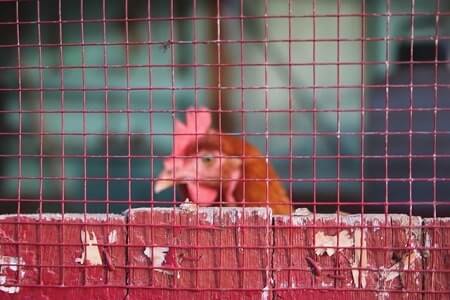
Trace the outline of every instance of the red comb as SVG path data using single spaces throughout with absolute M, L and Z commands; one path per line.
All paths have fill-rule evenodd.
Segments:
M 175 158 L 184 155 L 186 147 L 190 144 L 194 142 L 203 135 L 207 133 L 211 125 L 211 115 L 209 111 L 205 108 L 201 107 L 196 109 L 191 107 L 186 110 L 186 124 L 179 120 L 175 120 L 174 133 L 174 145 L 171 157 L 165 160 L 165 164 L 173 164 L 172 158 Z M 175 160 L 175 164 L 176 162 L 179 160 Z

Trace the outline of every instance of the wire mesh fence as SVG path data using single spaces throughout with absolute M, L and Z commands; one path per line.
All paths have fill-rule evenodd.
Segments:
M 157 1 L 144 0 L 96 1 L 24 0 L 0 2 L 0 133 L 3 143 L 0 154 L 0 294 L 11 299 L 55 297 L 139 298 L 196 297 L 207 299 L 275 299 L 331 297 L 408 298 L 446 299 L 450 294 L 449 248 L 450 186 L 450 4 L 446 1 L 299 0 Z

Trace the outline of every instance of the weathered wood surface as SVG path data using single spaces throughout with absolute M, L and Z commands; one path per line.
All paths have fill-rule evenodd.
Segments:
M 417 217 L 409 217 L 405 215 L 321 215 L 308 214 L 301 216 L 276 216 L 274 230 L 275 242 L 274 265 L 274 280 L 278 289 L 277 294 L 284 298 L 294 294 L 300 289 L 310 289 L 347 290 L 344 297 L 364 297 L 364 299 L 400 299 L 406 297 L 410 299 L 421 299 L 422 284 L 421 233 L 421 219 Z
M 423 299 L 450 299 L 449 285 L 450 219 L 424 219 L 402 215 L 316 215 L 308 214 L 288 216 L 272 216 L 270 210 L 263 208 L 200 208 L 186 204 L 182 208 L 132 209 L 123 215 L 44 215 L 0 216 L 0 299 L 49 299 L 62 298 L 111 299 L 174 299 L 300 299 Z
M 126 294 L 124 283 L 126 279 L 125 243 L 126 239 L 125 224 L 125 218 L 118 215 L 85 215 L 66 214 L 62 220 L 61 215 L 45 214 L 46 215 L 2 216 L 0 220 L 0 299 L 73 299 L 77 298 L 92 299 L 102 298 L 117 299 L 123 299 Z M 106 261 L 106 256 L 110 257 L 110 265 Z M 86 243 L 82 243 L 82 235 Z
M 228 208 L 202 208 L 198 210 L 181 210 L 174 213 L 174 209 L 161 209 L 157 210 L 143 209 L 133 210 L 128 214 L 129 237 L 128 252 L 130 267 L 130 284 L 134 287 L 142 287 L 143 289 L 130 289 L 131 297 L 143 298 L 150 293 L 159 294 L 164 298 L 175 295 L 192 299 L 199 296 L 196 290 L 205 290 L 204 299 L 222 299 L 241 298 L 245 289 L 254 289 L 245 293 L 247 297 L 253 295 L 260 298 L 262 289 L 267 286 L 270 270 L 272 231 L 270 227 L 271 215 L 270 211 L 264 208 L 248 210 Z M 166 261 L 161 264 L 156 261 L 162 254 Z
M 425 299 L 450 299 L 450 218 L 443 218 L 439 219 L 424 219 L 424 266 L 425 286 L 424 284 Z

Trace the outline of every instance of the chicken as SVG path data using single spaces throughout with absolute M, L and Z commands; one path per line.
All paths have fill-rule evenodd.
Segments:
M 154 190 L 156 194 L 176 184 L 180 184 L 189 200 L 202 206 L 209 206 L 221 203 L 228 206 L 270 206 L 275 214 L 289 214 L 292 210 L 292 206 L 284 188 L 276 172 L 263 155 L 255 147 L 238 137 L 229 135 L 223 135 L 211 128 L 211 115 L 205 108 L 194 109 L 190 108 L 186 113 L 186 125 L 179 120 L 175 120 L 174 139 L 174 148 L 171 156 L 164 161 L 164 167 L 155 183 Z

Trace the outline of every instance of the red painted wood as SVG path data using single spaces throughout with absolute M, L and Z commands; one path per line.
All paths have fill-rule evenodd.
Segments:
M 425 283 L 424 287 L 425 293 L 425 299 L 450 299 L 450 218 L 442 218 L 440 219 L 425 219 L 424 224 L 424 243 L 425 247 L 424 256 L 424 269 Z
M 125 252 L 124 248 L 126 235 L 123 216 L 113 215 L 87 215 L 85 219 L 84 215 L 65 215 L 63 221 L 60 215 L 45 215 L 13 216 L 3 216 L 0 220 L 0 256 L 18 258 L 20 263 L 17 270 L 2 264 L 0 279 L 6 278 L 6 284 L 1 284 L 0 289 L 17 286 L 19 290 L 14 293 L 0 292 L 0 299 L 71 299 L 75 298 L 96 299 L 123 299 L 126 293 L 124 285 L 125 279 Z M 80 258 L 84 248 L 81 242 L 81 230 L 87 230 L 95 233 L 98 243 L 106 245 L 109 233 L 116 229 L 117 233 L 117 242 L 108 247 L 99 246 L 100 252 L 104 248 L 109 252 L 112 262 L 116 266 L 114 271 L 108 270 L 107 266 L 94 266 L 82 265 L 76 262 L 76 258 Z
M 327 215 L 283 217 L 275 215 L 273 227 L 271 215 L 264 209 L 219 208 L 183 209 L 161 208 L 130 210 L 127 217 L 98 215 L 65 215 L 63 221 L 59 215 L 0 216 L 0 299 L 53 299 L 57 298 L 122 299 L 128 295 L 132 299 L 261 299 L 264 294 L 270 299 L 274 295 L 287 299 L 420 299 L 447 299 L 449 294 L 450 219 L 425 219 L 423 228 L 420 218 L 401 215 L 365 215 L 361 224 L 361 215 L 341 216 Z M 102 257 L 102 266 L 79 265 L 76 261 L 84 250 L 80 235 L 81 229 L 96 233 Z M 333 236 L 346 230 L 352 243 L 345 250 L 341 243 L 337 253 L 317 255 L 317 233 Z M 366 283 L 363 287 L 361 279 L 357 287 L 353 279 L 351 262 L 358 250 L 355 246 L 355 235 L 358 230 L 362 231 L 367 257 L 367 265 L 359 271 L 365 271 Z M 161 266 L 153 266 L 152 260 L 144 254 L 146 247 L 168 247 Z M 112 245 L 108 245 L 108 235 L 116 229 L 117 241 Z
M 421 242 L 421 219 L 417 217 L 410 218 L 404 215 L 372 215 L 364 217 L 361 228 L 361 215 L 339 216 L 339 223 L 335 215 L 311 215 L 291 217 L 275 216 L 275 227 L 274 280 L 278 289 L 277 294 L 284 298 L 294 294 L 301 295 L 301 289 L 328 289 L 334 292 L 341 290 L 355 290 L 354 298 L 364 295 L 364 299 L 377 299 L 386 295 L 391 299 L 401 298 L 406 296 L 410 299 L 421 299 L 422 277 L 420 272 L 421 266 L 421 260 L 419 250 Z M 315 238 L 319 232 L 331 236 L 335 236 L 346 230 L 353 244 L 346 247 L 339 246 L 339 250 L 331 256 L 326 254 L 316 255 L 317 246 Z M 417 255 L 409 271 L 401 271 L 401 279 L 397 276 L 391 280 L 383 280 L 388 273 L 382 271 L 396 264 L 395 260 L 414 251 Z M 365 240 L 367 252 L 367 265 L 351 266 L 355 258 L 355 232 L 359 227 Z M 352 269 L 358 270 L 358 266 L 360 271 L 357 286 L 353 280 Z M 347 299 L 352 293 L 347 291 L 345 297 L 337 299 Z M 367 278 L 365 286 L 361 281 L 363 277 Z M 402 290 L 406 294 L 398 294 Z M 360 239 L 359 245 L 363 245 Z M 364 270 L 366 275 L 362 276 Z
M 270 246 L 272 237 L 269 225 L 271 220 L 268 212 L 264 208 L 243 210 L 238 208 L 209 208 L 190 211 L 186 210 L 169 208 L 156 210 L 146 209 L 131 210 L 129 214 L 129 246 L 130 268 L 130 284 L 134 287 L 130 291 L 130 295 L 134 298 L 143 299 L 150 294 L 160 297 L 184 297 L 189 300 L 193 297 L 205 299 L 230 299 L 261 298 L 262 289 L 266 286 L 270 267 Z M 173 269 L 163 267 L 162 270 L 174 272 L 170 274 L 155 270 L 150 259 L 144 255 L 144 248 L 151 247 L 168 247 L 176 258 L 176 262 L 171 264 Z M 206 291 L 199 295 L 198 290 Z M 134 289 L 141 286 L 145 289 Z

